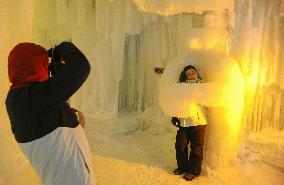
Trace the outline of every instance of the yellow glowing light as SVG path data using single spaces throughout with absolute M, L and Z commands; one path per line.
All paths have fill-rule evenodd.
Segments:
M 196 38 L 192 38 L 188 40 L 188 47 L 191 49 L 202 49 L 203 47 L 203 45 L 201 41 L 199 40 L 201 39 Z
M 197 111 L 198 113 L 200 110 L 200 108 L 197 104 L 193 103 L 192 104 L 191 102 L 187 104 L 187 109 L 189 113 L 189 115 L 195 115 Z
M 209 41 L 205 42 L 205 44 L 204 49 L 208 50 L 213 49 L 216 45 L 218 41 L 218 38 L 214 37 L 211 38 L 207 40 Z

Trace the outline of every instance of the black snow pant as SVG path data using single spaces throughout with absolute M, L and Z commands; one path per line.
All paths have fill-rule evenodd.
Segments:
M 177 131 L 175 147 L 176 149 L 176 156 L 178 168 L 181 171 L 188 172 L 194 175 L 199 176 L 201 171 L 201 167 L 203 158 L 203 155 L 204 137 L 206 125 L 200 125 L 198 126 L 184 127 L 180 127 L 178 131 Z M 188 145 L 190 141 L 190 149 L 191 147 L 190 155 L 188 155 Z

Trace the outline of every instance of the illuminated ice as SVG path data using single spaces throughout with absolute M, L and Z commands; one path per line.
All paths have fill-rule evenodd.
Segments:
M 154 67 L 166 67 L 165 75 L 169 74 L 165 86 L 164 96 L 178 95 L 187 101 L 193 101 L 208 106 L 208 118 L 209 122 L 206 133 L 206 137 L 204 174 L 197 180 L 195 184 L 231 184 L 240 185 L 248 183 L 283 185 L 283 173 L 277 169 L 283 169 L 283 134 L 276 135 L 270 130 L 264 138 L 262 133 L 256 133 L 259 139 L 246 141 L 248 133 L 269 127 L 281 130 L 284 124 L 283 108 L 284 66 L 281 61 L 283 47 L 281 34 L 283 30 L 283 3 L 277 0 L 121 0 L 84 0 L 80 1 L 68 0 L 28 0 L 24 1 L 10 0 L 1 0 L 0 9 L 0 146 L 0 185 L 38 185 L 38 179 L 25 158 L 19 151 L 12 134 L 4 105 L 5 97 L 9 87 L 7 75 L 7 57 L 11 48 L 23 41 L 35 42 L 49 48 L 64 40 L 71 40 L 85 53 L 91 64 L 92 71 L 88 80 L 84 86 L 71 100 L 71 105 L 83 111 L 88 117 L 87 133 L 93 150 L 97 177 L 100 184 L 112 184 L 116 182 L 120 185 L 134 184 L 138 182 L 142 184 L 160 184 L 171 185 L 176 183 L 177 178 L 167 173 L 175 167 L 174 150 L 175 129 L 170 126 L 170 118 L 161 113 L 159 98 L 159 88 L 160 75 L 154 73 Z M 197 65 L 206 84 L 188 86 L 176 84 L 180 71 L 189 61 Z M 178 98 L 163 102 L 167 107 L 162 109 L 169 115 L 182 115 L 186 109 Z M 240 152 L 239 158 L 245 165 L 237 163 L 238 171 L 232 167 L 220 173 L 207 169 L 214 168 L 219 169 L 235 159 L 236 151 Z M 240 118 L 242 107 L 241 95 L 243 82 L 245 95 L 244 117 Z M 238 150 L 240 126 L 244 130 L 242 140 L 242 149 Z M 135 116 L 122 114 L 124 110 L 134 112 Z M 153 175 L 162 177 L 153 182 Z M 194 90 L 185 95 L 183 90 Z M 241 76 L 237 64 L 241 66 L 242 74 Z M 174 111 L 172 106 L 179 108 Z M 199 94 L 193 92 L 199 89 Z M 102 121 L 97 117 L 104 117 Z M 153 168 L 148 166 L 158 166 Z

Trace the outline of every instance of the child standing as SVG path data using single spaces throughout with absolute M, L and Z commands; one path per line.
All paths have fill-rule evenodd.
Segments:
M 180 118 L 172 117 L 172 123 L 180 129 L 177 131 L 175 147 L 176 151 L 176 155 L 177 165 L 179 167 L 172 172 L 176 175 L 180 175 L 184 174 L 183 178 L 188 181 L 192 180 L 196 177 L 200 175 L 203 157 L 203 150 L 205 129 L 207 122 L 204 108 L 202 106 L 195 104 L 191 104 L 190 109 L 191 115 L 187 118 Z M 185 67 L 180 76 L 179 82 L 182 83 L 204 83 L 204 82 L 199 75 L 195 67 L 191 65 Z M 188 147 L 190 141 L 190 155 L 188 155 Z

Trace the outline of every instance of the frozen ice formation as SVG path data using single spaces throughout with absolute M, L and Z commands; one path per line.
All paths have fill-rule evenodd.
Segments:
M 141 11 L 166 15 L 170 15 L 185 12 L 201 12 L 205 10 L 216 10 L 233 9 L 234 5 L 234 1 L 230 0 L 133 0 L 136 4 L 137 5 L 139 10 Z
M 190 49 L 187 54 L 173 61 L 166 66 L 164 73 L 160 79 L 159 90 L 159 100 L 161 108 L 166 115 L 177 117 L 190 117 L 192 104 L 199 104 L 208 107 L 207 114 L 208 126 L 206 132 L 205 162 L 210 168 L 219 169 L 230 164 L 236 159 L 239 143 L 240 132 L 242 127 L 242 116 L 244 105 L 244 83 L 243 76 L 239 64 L 226 53 L 226 41 L 221 30 L 215 29 L 208 30 L 200 29 L 194 34 L 188 37 L 188 46 Z M 194 65 L 197 69 L 200 75 L 206 83 L 191 84 L 181 83 L 177 83 L 182 69 L 188 65 Z
M 219 53 L 207 51 L 191 51 L 188 56 L 168 65 L 165 70 L 160 82 L 159 95 L 160 105 L 164 113 L 170 116 L 181 117 L 189 117 L 192 110 L 190 110 L 192 103 L 203 105 L 209 108 L 207 112 L 208 125 L 206 141 L 206 162 L 210 168 L 220 168 L 230 164 L 235 159 L 238 149 L 242 115 L 244 99 L 243 82 L 243 77 L 237 62 L 228 56 Z M 193 65 L 197 67 L 201 77 L 207 82 L 195 84 L 177 83 L 180 73 L 186 65 Z
M 169 116 L 186 117 L 188 116 L 188 107 L 191 103 L 195 103 L 210 107 L 224 107 L 228 108 L 233 107 L 241 107 L 243 103 L 243 76 L 237 63 L 231 58 L 225 55 L 218 53 L 207 51 L 192 51 L 188 56 L 168 65 L 165 70 L 161 78 L 159 94 L 160 104 L 163 111 Z M 186 65 L 193 65 L 197 67 L 201 76 L 206 82 L 206 83 L 191 84 L 177 83 L 180 73 Z

